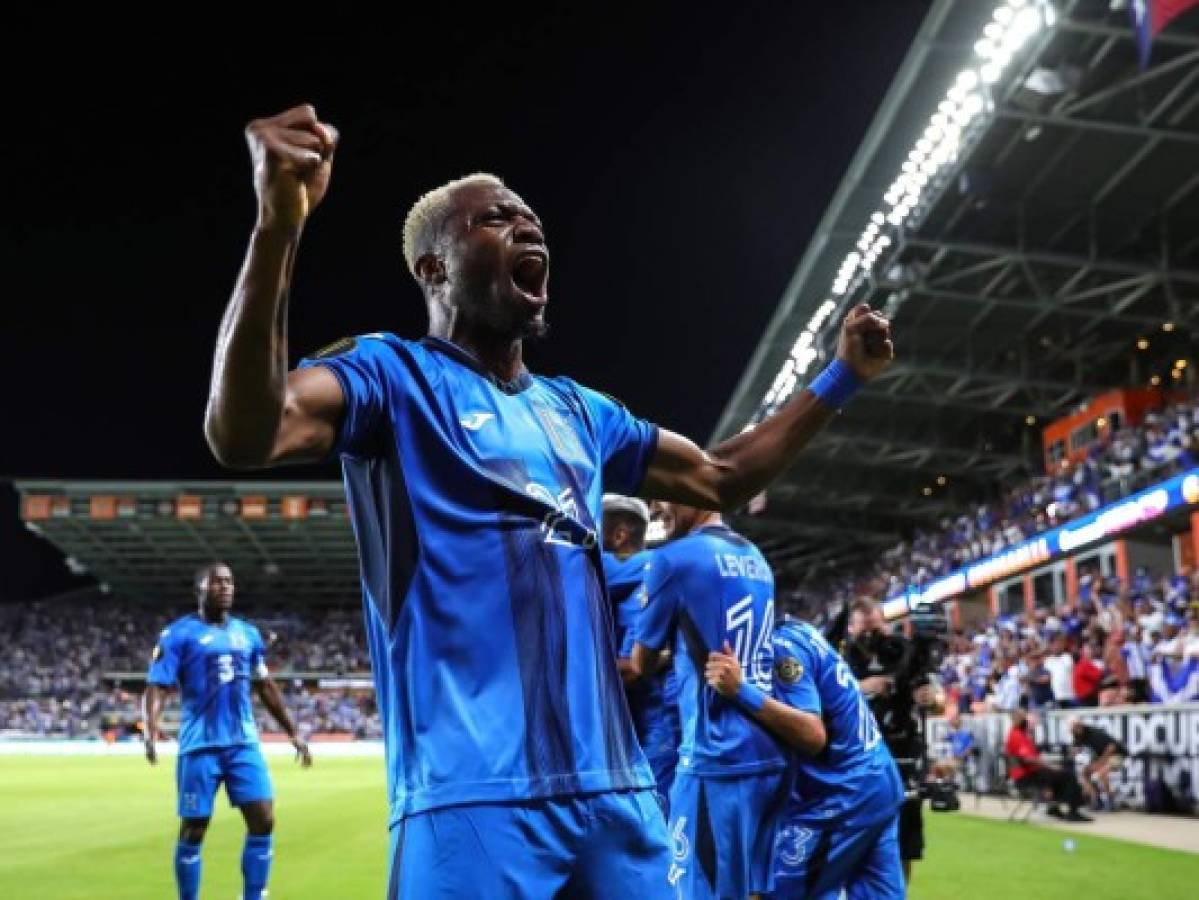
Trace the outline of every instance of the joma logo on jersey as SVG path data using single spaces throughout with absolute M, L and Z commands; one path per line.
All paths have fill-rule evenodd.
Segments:
M 494 414 L 489 412 L 474 412 L 460 419 L 461 425 L 469 431 L 477 431 L 494 418 Z

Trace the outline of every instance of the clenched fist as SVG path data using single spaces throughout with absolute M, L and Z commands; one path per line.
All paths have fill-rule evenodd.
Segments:
M 324 197 L 329 185 L 333 156 L 339 137 L 335 127 L 319 122 L 315 109 L 309 105 L 301 105 L 273 117 L 255 120 L 248 125 L 245 133 L 253 161 L 255 189 L 259 199 L 259 226 L 267 228 L 299 228 Z
M 843 323 L 837 349 L 837 357 L 852 368 L 856 375 L 864 381 L 869 381 L 886 369 L 894 359 L 894 349 L 888 320 L 863 303 L 850 310 Z

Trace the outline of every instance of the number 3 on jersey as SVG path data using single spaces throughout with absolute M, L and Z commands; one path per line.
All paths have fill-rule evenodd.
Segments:
M 748 595 L 729 607 L 726 613 L 726 629 L 736 657 L 746 679 L 761 690 L 770 690 L 772 661 L 771 656 L 770 636 L 773 625 L 773 600 L 769 601 L 755 638 L 754 631 L 753 595 Z

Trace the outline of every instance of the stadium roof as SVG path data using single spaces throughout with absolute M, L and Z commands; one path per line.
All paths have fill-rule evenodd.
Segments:
M 995 4 L 938 0 L 933 6 L 806 251 L 718 424 L 714 439 L 724 439 L 774 409 L 832 358 L 839 320 L 851 305 L 865 300 L 892 318 L 899 360 L 817 439 L 789 475 L 770 491 L 764 516 L 741 518 L 739 526 L 763 541 L 781 575 L 806 576 L 862 557 L 969 500 L 991 496 L 996 483 L 1027 472 L 1039 449 L 1038 425 L 1108 387 L 1147 383 L 1155 373 L 1169 381 L 1173 358 L 1191 355 L 1191 329 L 1199 315 L 1199 29 L 1196 13 L 1186 14 L 1154 41 L 1149 67 L 1141 69 L 1128 9 L 1113 10 L 1108 0 L 1011 0 Z
M 193 572 L 204 564 L 219 559 L 229 564 L 237 577 L 239 597 L 249 602 L 312 604 L 357 603 L 361 595 L 356 550 L 341 482 L 156 482 L 20 481 L 16 485 L 21 497 L 21 514 L 28 526 L 47 537 L 65 553 L 72 571 L 89 574 L 120 597 L 158 601 L 190 596 Z

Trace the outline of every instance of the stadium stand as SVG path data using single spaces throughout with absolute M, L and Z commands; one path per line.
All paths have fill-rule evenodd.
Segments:
M 169 612 L 137 603 L 119 602 L 94 590 L 86 594 L 22 605 L 0 606 L 0 634 L 11 651 L 0 663 L 0 736 L 91 738 L 104 735 L 114 739 L 134 733 L 140 716 L 140 698 L 146 667 L 157 634 L 168 621 L 184 611 L 176 607 Z M 381 735 L 369 679 L 369 661 L 357 609 L 314 609 L 301 611 L 268 607 L 238 611 L 259 626 L 267 641 L 271 673 L 283 683 L 285 696 L 302 732 L 375 738 Z M 261 716 L 260 727 L 270 731 L 268 718 Z M 175 720 L 174 710 L 168 710 L 167 725 Z

